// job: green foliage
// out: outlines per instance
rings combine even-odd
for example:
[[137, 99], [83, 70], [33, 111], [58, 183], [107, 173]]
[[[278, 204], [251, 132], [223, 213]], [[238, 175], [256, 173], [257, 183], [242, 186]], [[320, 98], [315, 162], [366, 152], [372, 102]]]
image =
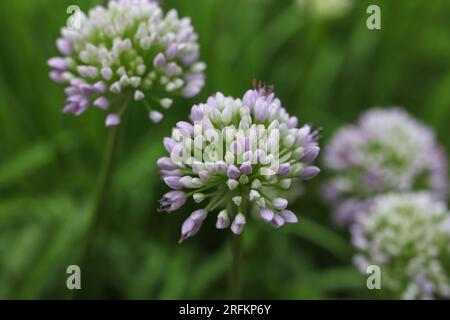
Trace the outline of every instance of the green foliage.
[[[102, 227], [96, 234], [94, 247], [82, 272], [82, 291], [74, 294], [80, 298], [138, 298], [142, 299], [225, 298], [228, 264], [227, 232], [216, 230], [210, 218], [196, 237], [181, 245], [176, 245], [182, 221], [195, 206], [189, 203], [184, 209], [170, 215], [157, 214], [158, 200], [166, 190], [159, 177], [155, 164], [157, 158], [163, 155], [162, 139], [176, 122], [187, 117], [190, 106], [217, 91], [240, 97], [256, 78], [272, 83], [284, 106], [303, 123], [310, 122], [324, 128], [322, 146], [338, 126], [356, 119], [359, 113], [372, 106], [400, 105], [435, 128], [441, 143], [450, 151], [447, 123], [450, 119], [450, 44], [448, 40], [450, 5], [449, 1], [355, 1], [349, 11], [340, 16], [327, 18], [313, 16], [295, 1], [257, 0], [164, 0], [164, 8], [177, 8], [182, 16], [190, 16], [200, 38], [203, 59], [207, 62], [207, 85], [200, 96], [188, 101], [178, 100], [159, 126], [152, 125], [136, 108], [130, 108], [126, 118]], [[46, 59], [56, 54], [55, 41], [67, 18], [66, 8], [75, 1], [19, 0], [0, 2], [0, 125], [0, 298], [70, 298], [74, 295], [66, 289], [66, 266], [77, 263], [88, 221], [88, 214], [106, 142], [106, 132], [101, 111], [93, 110], [79, 118], [62, 114], [63, 88], [49, 81]], [[376, 294], [365, 289], [366, 277], [358, 273], [351, 263], [353, 251], [348, 234], [331, 223], [329, 210], [319, 198], [319, 188], [326, 175], [325, 171], [314, 181], [305, 183], [306, 191], [291, 208], [300, 215], [299, 224], [286, 226], [281, 230], [272, 230], [270, 226], [250, 221], [244, 233], [245, 247], [243, 278], [243, 298], [374, 298]], [[366, 27], [366, 9], [369, 4], [379, 4], [382, 11], [382, 30], [369, 31]], [[84, 11], [100, 1], [83, 1], [76, 2]]]

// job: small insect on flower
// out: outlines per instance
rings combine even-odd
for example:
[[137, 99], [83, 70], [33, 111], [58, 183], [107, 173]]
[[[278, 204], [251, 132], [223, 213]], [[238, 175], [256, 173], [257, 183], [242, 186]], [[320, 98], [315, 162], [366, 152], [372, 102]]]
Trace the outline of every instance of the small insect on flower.
[[230, 228], [234, 234], [242, 233], [248, 220], [250, 210], [256, 210], [260, 218], [277, 229], [287, 223], [297, 223], [297, 216], [287, 209], [288, 203], [284, 196], [289, 188], [293, 179], [309, 180], [319, 173], [319, 168], [311, 165], [320, 152], [317, 141], [319, 133], [309, 125], [297, 128], [297, 117], [290, 117], [273, 92], [273, 88], [260, 84], [256, 89], [247, 91], [242, 99], [226, 97], [220, 92], [210, 97], [205, 104], [194, 105], [191, 110], [190, 121], [180, 121], [172, 131], [172, 136], [164, 139], [164, 146], [170, 156], [159, 159], [157, 163], [164, 181], [172, 190], [162, 197], [160, 211], [172, 212], [184, 204], [187, 198], [192, 196], [195, 203], [201, 204], [203, 208], [192, 213], [183, 224], [180, 242], [196, 234], [209, 213], [217, 213], [216, 228], [221, 229]]
[[333, 175], [323, 189], [324, 197], [336, 206], [334, 215], [337, 222], [345, 224], [351, 223], [355, 218], [355, 214], [369, 204], [371, 197], [388, 192], [425, 191], [432, 193], [437, 199], [445, 199], [448, 190], [447, 175], [447, 164], [444, 154], [436, 142], [433, 130], [416, 120], [405, 111], [399, 108], [380, 109], [376, 108], [364, 113], [356, 125], [348, 125], [338, 130], [325, 149], [324, 164]]
[[378, 265], [381, 269], [383, 286], [398, 298], [407, 299], [419, 299], [450, 298], [450, 272], [448, 265], [450, 258], [450, 214], [444, 202], [437, 201], [427, 193], [414, 193], [398, 194], [394, 193], [376, 197], [369, 207], [357, 216], [357, 221], [351, 227], [353, 245], [359, 250], [353, 261], [365, 274], [368, 265]]
[[142, 103], [148, 110], [149, 117], [155, 124], [163, 118], [162, 110], [170, 108], [176, 96], [192, 97], [198, 94], [204, 85], [204, 77], [205, 63], [198, 62], [199, 54], [198, 37], [192, 26], [189, 18], [179, 18], [175, 9], [164, 14], [157, 2], [149, 0], [110, 0], [106, 7], [98, 6], [90, 10], [88, 14], [78, 12], [80, 28], [62, 28], [62, 37], [57, 40], [56, 44], [62, 56], [49, 59], [47, 64], [51, 67], [50, 78], [56, 82], [68, 84], [65, 90], [67, 98], [63, 112], [79, 115], [83, 113], [90, 107], [107, 110], [108, 114], [105, 120], [105, 126], [114, 126], [120, 124], [120, 119], [124, 110], [124, 101], [132, 100]]

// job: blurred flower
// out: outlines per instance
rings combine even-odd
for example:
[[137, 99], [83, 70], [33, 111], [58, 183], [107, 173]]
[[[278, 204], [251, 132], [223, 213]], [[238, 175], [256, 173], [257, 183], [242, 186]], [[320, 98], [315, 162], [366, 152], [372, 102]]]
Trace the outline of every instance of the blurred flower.
[[373, 196], [391, 191], [428, 191], [438, 198], [445, 198], [447, 193], [447, 165], [445, 156], [436, 142], [432, 129], [416, 120], [403, 110], [398, 108], [373, 109], [364, 113], [356, 125], [348, 125], [338, 130], [325, 149], [324, 164], [334, 175], [323, 189], [324, 197], [336, 205], [335, 217], [338, 222], [349, 223], [355, 219], [355, 213], [368, 204]]
[[[287, 209], [288, 204], [285, 195], [290, 187], [292, 179], [310, 180], [320, 172], [319, 168], [310, 165], [318, 155], [320, 149], [317, 143], [318, 133], [307, 124], [298, 130], [296, 117], [290, 117], [270, 88], [259, 85], [259, 89], [247, 91], [242, 100], [226, 97], [221, 93], [211, 96], [205, 104], [194, 105], [191, 111], [190, 122], [180, 121], [173, 130], [171, 138], [165, 138], [164, 145], [170, 156], [159, 159], [158, 164], [164, 182], [173, 190], [165, 195], [161, 201], [160, 211], [171, 212], [191, 196], [196, 203], [203, 204], [203, 214], [218, 211], [216, 226], [219, 229], [230, 228], [233, 233], [240, 234], [244, 229], [250, 209], [257, 209], [261, 219], [277, 228], [287, 223], [297, 223], [297, 216]], [[202, 219], [188, 218], [183, 226], [181, 242], [197, 232], [206, 216], [202, 214]], [[173, 192], [182, 193], [185, 197], [174, 196]]]
[[323, 18], [332, 18], [340, 16], [346, 13], [351, 8], [352, 4], [352, 0], [297, 0], [298, 7], [306, 11], [314, 17]]
[[79, 11], [80, 28], [62, 28], [62, 37], [57, 40], [56, 44], [63, 57], [50, 58], [48, 63], [51, 68], [50, 78], [59, 83], [68, 83], [66, 89], [67, 99], [64, 112], [79, 115], [86, 111], [88, 107], [93, 106], [104, 110], [108, 110], [109, 114], [105, 121], [107, 126], [119, 125], [122, 111], [121, 101], [128, 98], [143, 102], [149, 110], [149, 117], [154, 122], [160, 122], [162, 113], [153, 109], [159, 107], [166, 109], [172, 105], [172, 97], [180, 94], [185, 97], [197, 96], [204, 84], [204, 75], [205, 63], [197, 62], [199, 55], [199, 44], [189, 18], [179, 18], [176, 10], [170, 10], [165, 16], [157, 2], [147, 0], [115, 0], [109, 2], [106, 7], [98, 6], [90, 10], [87, 15]]
[[357, 220], [351, 229], [353, 243], [360, 253], [353, 260], [364, 274], [368, 265], [378, 265], [381, 269], [382, 286], [384, 286], [403, 299], [430, 299], [442, 297], [450, 297], [450, 282], [448, 264], [450, 260], [450, 213], [444, 203], [436, 200], [428, 194], [424, 193], [390, 194], [376, 197], [370, 207], [363, 214], [359, 215]]

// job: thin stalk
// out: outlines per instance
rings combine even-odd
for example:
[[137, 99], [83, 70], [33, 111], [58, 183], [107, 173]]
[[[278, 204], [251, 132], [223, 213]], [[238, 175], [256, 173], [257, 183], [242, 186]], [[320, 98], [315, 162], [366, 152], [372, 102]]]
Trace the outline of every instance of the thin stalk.
[[104, 216], [107, 193], [108, 193], [113, 170], [114, 160], [118, 145], [119, 137], [119, 131], [120, 125], [111, 128], [107, 146], [104, 157], [102, 168], [98, 180], [99, 182], [97, 192], [94, 201], [93, 210], [90, 218], [91, 220], [87, 232], [85, 253], [87, 256], [88, 251], [91, 246], [98, 227], [100, 226]]
[[242, 235], [235, 235], [232, 233], [230, 233], [230, 239], [229, 239], [231, 259], [230, 263], [229, 276], [229, 299], [239, 299], [241, 292], [241, 281], [240, 277], [241, 273], [242, 255], [242, 238], [241, 240]]
[[[241, 273], [243, 256], [243, 252], [242, 235], [236, 235], [230, 232], [229, 247], [230, 245], [230, 258], [229, 281], [229, 286], [228, 291], [229, 295], [229, 299], [239, 299], [241, 294]], [[247, 200], [244, 196], [239, 207], [239, 211], [245, 214], [248, 210], [248, 204]], [[228, 200], [227, 211], [231, 214], [233, 210], [236, 214], [236, 210], [231, 200]]]
[[[98, 178], [97, 187], [92, 207], [92, 209], [84, 236], [82, 239], [83, 244], [79, 252], [79, 265], [83, 273], [86, 269], [86, 261], [92, 249], [95, 238], [103, 222], [106, 209], [106, 201], [112, 176], [113, 175], [114, 161], [117, 151], [118, 146], [120, 129], [123, 125], [120, 125], [109, 128], [109, 135], [100, 172]], [[121, 110], [122, 114], [126, 106], [124, 103]]]

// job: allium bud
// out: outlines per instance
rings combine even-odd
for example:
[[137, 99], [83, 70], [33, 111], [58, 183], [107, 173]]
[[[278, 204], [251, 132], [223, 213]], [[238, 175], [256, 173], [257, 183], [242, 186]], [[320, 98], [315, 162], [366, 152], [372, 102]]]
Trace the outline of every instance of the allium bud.
[[284, 210], [282, 211], [281, 211], [280, 215], [283, 219], [285, 223], [296, 223], [298, 222], [298, 218], [297, 217], [292, 211], [288, 210]]
[[156, 111], [151, 111], [149, 115], [149, 117], [153, 123], [158, 123], [162, 120], [163, 116], [164, 115], [160, 112]]
[[274, 212], [271, 210], [267, 208], [264, 207], [260, 209], [260, 215], [263, 220], [267, 222], [273, 221], [272, 220], [274, 216]]
[[105, 120], [105, 126], [108, 127], [115, 126], [119, 125], [121, 121], [119, 116], [115, 114], [112, 113], [108, 115]]
[[287, 206], [288, 205], [288, 201], [286, 199], [282, 198], [275, 198], [274, 200], [273, 198], [273, 203], [274, 207], [278, 210], [284, 210]]
[[285, 221], [284, 220], [280, 215], [276, 214], [275, 214], [271, 222], [271, 225], [275, 228], [279, 228], [284, 225]]
[[309, 180], [316, 176], [320, 171], [321, 170], [317, 167], [313, 166], [309, 166], [308, 168], [307, 166], [301, 174], [301, 177], [305, 180]]
[[235, 218], [231, 226], [231, 230], [234, 234], [238, 235], [242, 233], [245, 223], [246, 225], [246, 220], [245, 216], [241, 213], [238, 213]]
[[207, 197], [204, 194], [200, 193], [195, 193], [194, 195], [193, 193], [193, 198], [196, 203], [200, 203]]
[[160, 207], [159, 211], [171, 212], [176, 210], [182, 206], [183, 206], [186, 201], [187, 197], [185, 193], [181, 191], [171, 191], [167, 193], [166, 193], [160, 201]]
[[216, 224], [216, 228], [219, 229], [223, 229], [228, 228], [230, 224], [230, 220], [226, 210], [222, 210], [218, 215]]

